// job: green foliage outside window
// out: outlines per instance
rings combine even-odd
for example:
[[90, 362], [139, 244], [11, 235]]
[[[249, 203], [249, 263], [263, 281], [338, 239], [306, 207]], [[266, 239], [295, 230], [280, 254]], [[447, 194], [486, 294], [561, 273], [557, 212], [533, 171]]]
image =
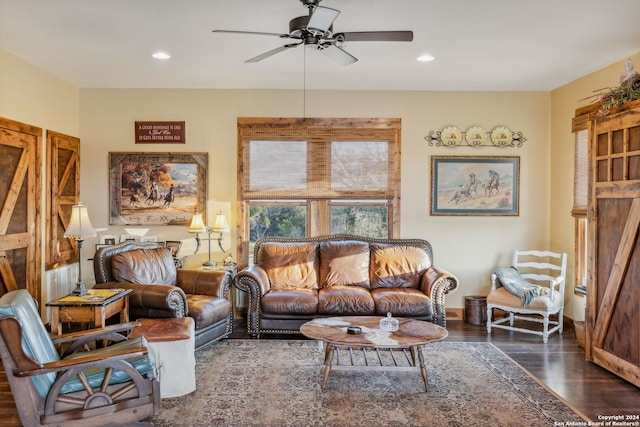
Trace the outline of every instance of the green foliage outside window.
[[[261, 205], [251, 204], [249, 211], [250, 241], [254, 242], [262, 238], [270, 237], [291, 238], [300, 238], [306, 236], [307, 217], [306, 219], [307, 210], [305, 206], [285, 205]], [[333, 205], [330, 210], [331, 218], [331, 234], [351, 234], [368, 237], [379, 238], [388, 238], [388, 206], [354, 205]]]
[[249, 211], [250, 242], [254, 242], [262, 238], [269, 237], [296, 238], [305, 237], [306, 233], [306, 207], [289, 205], [277, 206], [251, 205]]
[[332, 206], [331, 211], [331, 234], [350, 234], [367, 237], [376, 238], [388, 238], [388, 210], [386, 206]]

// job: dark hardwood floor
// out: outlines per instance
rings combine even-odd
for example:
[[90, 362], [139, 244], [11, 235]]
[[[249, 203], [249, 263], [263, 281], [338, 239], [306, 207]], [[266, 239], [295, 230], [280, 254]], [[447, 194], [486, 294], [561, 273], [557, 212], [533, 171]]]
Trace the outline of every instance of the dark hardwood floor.
[[547, 344], [543, 344], [540, 336], [497, 329], [492, 329], [491, 337], [487, 335], [486, 326], [476, 326], [460, 321], [453, 321], [446, 323], [449, 334], [447, 341], [458, 341], [490, 342], [518, 363], [540, 382], [564, 399], [573, 407], [594, 421], [599, 421], [599, 416], [612, 415], [640, 415], [640, 389], [584, 358], [584, 349], [578, 346], [573, 329], [565, 330], [562, 334], [552, 333]]
[[[572, 329], [566, 330], [562, 335], [553, 334], [546, 345], [542, 343], [541, 337], [532, 335], [502, 330], [493, 330], [491, 336], [487, 335], [485, 326], [477, 326], [458, 320], [447, 322], [447, 328], [449, 332], [448, 341], [465, 342], [490, 342], [518, 363], [540, 382], [552, 390], [576, 409], [594, 421], [599, 421], [599, 416], [626, 415], [640, 415], [640, 389], [592, 363], [585, 360], [583, 349], [579, 347]], [[0, 426], [20, 426], [17, 414], [3, 369], [0, 369]], [[248, 338], [244, 319], [235, 322], [231, 339]], [[287, 338], [304, 339], [301, 335], [277, 336], [266, 335], [261, 339], [274, 338]]]

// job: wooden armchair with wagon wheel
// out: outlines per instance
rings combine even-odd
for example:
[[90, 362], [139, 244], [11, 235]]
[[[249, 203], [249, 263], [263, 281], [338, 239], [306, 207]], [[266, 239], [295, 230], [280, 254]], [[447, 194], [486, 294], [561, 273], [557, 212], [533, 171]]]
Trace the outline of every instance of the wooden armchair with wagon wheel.
[[[103, 328], [61, 335], [52, 339], [43, 324], [32, 296], [25, 290], [15, 290], [0, 297], [0, 354], [5, 372], [15, 400], [22, 424], [26, 426], [103, 426], [149, 424], [140, 421], [159, 412], [161, 404], [159, 383], [155, 376], [154, 362], [148, 355], [144, 337], [129, 340], [123, 334], [135, 327], [135, 322]], [[95, 347], [94, 343], [114, 343], [92, 350], [87, 349]], [[61, 355], [56, 348], [56, 344], [65, 349]]]

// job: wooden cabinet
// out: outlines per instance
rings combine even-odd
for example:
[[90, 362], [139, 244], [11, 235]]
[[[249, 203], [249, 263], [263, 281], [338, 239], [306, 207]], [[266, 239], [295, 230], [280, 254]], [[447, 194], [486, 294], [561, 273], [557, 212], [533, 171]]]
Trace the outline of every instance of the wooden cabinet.
[[590, 145], [589, 149], [588, 268], [586, 358], [640, 387], [640, 150], [640, 103], [634, 102], [618, 113], [594, 119], [589, 122]]

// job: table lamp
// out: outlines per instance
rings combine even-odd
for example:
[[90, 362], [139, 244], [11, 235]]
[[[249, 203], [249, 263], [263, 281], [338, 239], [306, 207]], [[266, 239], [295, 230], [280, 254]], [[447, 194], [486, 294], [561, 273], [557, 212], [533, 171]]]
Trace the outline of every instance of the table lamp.
[[96, 232], [89, 219], [88, 214], [87, 207], [80, 202], [76, 205], [72, 206], [71, 217], [63, 237], [73, 238], [76, 241], [78, 250], [78, 275], [76, 287], [71, 294], [80, 296], [88, 294], [88, 292], [82, 279], [82, 243], [85, 238], [96, 236]]
[[219, 233], [218, 242], [220, 248], [223, 253], [227, 253], [222, 246], [223, 234], [230, 231], [226, 218], [222, 211], [219, 211], [217, 215], [213, 226], [211, 231]]
[[200, 246], [200, 242], [199, 235], [200, 232], [206, 232], [208, 235], [208, 250], [209, 256], [207, 262], [203, 263], [203, 266], [211, 267], [217, 264], [211, 260], [211, 235], [213, 232], [212, 228], [204, 225], [202, 214], [197, 213], [193, 215], [191, 223], [188, 229], [189, 233], [196, 233], [196, 237], [197, 245], [195, 252], [196, 254]]
[[204, 224], [202, 214], [197, 213], [192, 216], [191, 222], [188, 228], [188, 233], [196, 233], [196, 241], [197, 245], [194, 254], [197, 254], [200, 247], [200, 242], [199, 233], [205, 232], [206, 228]]

